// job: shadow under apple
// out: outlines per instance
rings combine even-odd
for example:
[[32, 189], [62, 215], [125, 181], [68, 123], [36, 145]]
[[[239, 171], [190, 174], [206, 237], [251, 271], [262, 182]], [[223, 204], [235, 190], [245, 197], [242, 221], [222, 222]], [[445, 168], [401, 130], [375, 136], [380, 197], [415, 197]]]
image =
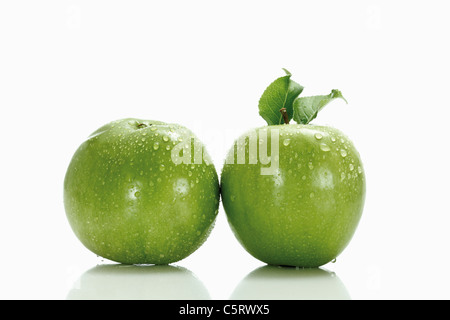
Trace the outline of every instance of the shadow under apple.
[[86, 271], [73, 285], [67, 296], [67, 300], [182, 300], [209, 300], [210, 296], [208, 291], [201, 281], [189, 270], [180, 266], [158, 265], [139, 266], [133, 265], [110, 264], [106, 265], [99, 265]]
[[351, 300], [350, 296], [345, 286], [335, 273], [321, 268], [301, 269], [303, 268], [272, 266], [268, 265], [256, 269], [248, 274], [238, 285], [230, 297], [231, 300]]

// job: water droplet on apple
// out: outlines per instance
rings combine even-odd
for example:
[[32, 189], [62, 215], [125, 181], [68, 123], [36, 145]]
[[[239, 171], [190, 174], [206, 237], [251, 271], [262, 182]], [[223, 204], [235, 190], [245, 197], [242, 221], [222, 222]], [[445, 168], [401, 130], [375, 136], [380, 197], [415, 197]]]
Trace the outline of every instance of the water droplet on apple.
[[166, 148], [167, 152], [168, 151], [171, 149], [170, 145], [167, 145]]
[[336, 263], [337, 259], [335, 258], [330, 262], [335, 263]]
[[351, 172], [352, 171], [354, 170], [354, 165], [353, 164], [349, 164], [349, 168]]
[[361, 174], [362, 172], [362, 170], [361, 166], [358, 166], [357, 170], [359, 171], [357, 172]]
[[333, 136], [331, 136], [331, 140], [333, 143], [336, 142], [336, 138]]
[[286, 139], [283, 141], [283, 145], [286, 146], [288, 146], [290, 144], [291, 140], [292, 139]]
[[159, 168], [161, 170], [159, 171], [164, 171], [165, 169], [165, 168], [164, 164], [161, 164]]
[[134, 195], [137, 199], [138, 198], [142, 195], [141, 194], [138, 190], [137, 193], [136, 191]]
[[169, 141], [169, 137], [165, 135], [164, 134], [163, 139], [165, 142]]
[[157, 142], [155, 142], [153, 146], [154, 151], [155, 150], [158, 150], [159, 148], [159, 143]]
[[314, 164], [313, 166], [312, 162], [309, 162], [308, 166], [310, 170], [314, 169]]
[[315, 195], [312, 191], [310, 194], [310, 198], [314, 198], [315, 196]]
[[346, 157], [347, 155], [347, 151], [343, 149], [342, 150], [341, 148], [340, 153], [342, 157]]
[[188, 176], [191, 177], [192, 176], [192, 172], [190, 171], [188, 171]]
[[321, 140], [323, 137], [324, 136], [320, 133], [315, 133], [315, 135], [314, 135], [317, 140]]
[[156, 131], [157, 129], [157, 127], [153, 126], [152, 126], [150, 130], [152, 131]]
[[320, 145], [320, 148], [322, 151], [327, 152], [331, 150], [330, 148], [327, 144], [323, 143]]

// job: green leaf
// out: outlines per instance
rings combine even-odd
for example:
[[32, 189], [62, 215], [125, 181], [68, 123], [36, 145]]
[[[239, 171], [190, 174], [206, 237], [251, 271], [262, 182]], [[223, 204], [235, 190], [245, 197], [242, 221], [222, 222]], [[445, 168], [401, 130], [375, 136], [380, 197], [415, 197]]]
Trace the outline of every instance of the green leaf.
[[329, 103], [334, 100], [340, 98], [347, 102], [339, 90], [333, 89], [329, 95], [322, 95], [306, 97], [302, 97], [297, 99], [293, 102], [293, 118], [297, 123], [302, 124], [307, 124], [317, 117], [318, 112]]
[[280, 109], [285, 107], [290, 121], [293, 117], [293, 101], [299, 96], [303, 90], [302, 86], [290, 79], [291, 77], [291, 73], [285, 69], [282, 69], [286, 72], [286, 76], [280, 77], [270, 84], [264, 92], [259, 101], [259, 113], [266, 121], [270, 125], [274, 125], [283, 124], [284, 122]]

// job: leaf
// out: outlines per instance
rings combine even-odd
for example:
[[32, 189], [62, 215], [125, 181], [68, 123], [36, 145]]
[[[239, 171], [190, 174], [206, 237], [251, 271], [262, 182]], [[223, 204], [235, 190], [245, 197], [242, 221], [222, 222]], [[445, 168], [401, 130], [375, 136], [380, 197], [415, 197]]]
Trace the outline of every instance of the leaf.
[[283, 124], [284, 122], [280, 109], [285, 107], [290, 121], [293, 117], [293, 101], [299, 96], [303, 90], [302, 86], [290, 79], [291, 77], [291, 73], [285, 69], [283, 69], [286, 73], [286, 75], [277, 79], [268, 86], [259, 100], [259, 113], [266, 121], [270, 125], [274, 125]]
[[343, 99], [347, 103], [348, 103], [339, 90], [333, 89], [329, 95], [322, 95], [306, 97], [297, 98], [293, 103], [293, 118], [297, 123], [302, 124], [307, 124], [317, 117], [318, 112], [324, 108], [327, 104], [334, 100], [339, 98]]

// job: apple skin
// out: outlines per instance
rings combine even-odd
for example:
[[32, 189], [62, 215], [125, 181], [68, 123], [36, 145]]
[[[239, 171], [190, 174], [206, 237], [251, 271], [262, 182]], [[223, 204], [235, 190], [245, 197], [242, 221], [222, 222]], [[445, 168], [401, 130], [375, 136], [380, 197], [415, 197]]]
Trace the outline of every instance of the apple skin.
[[[270, 265], [282, 265], [304, 267], [318, 267], [335, 259], [344, 249], [350, 241], [356, 229], [363, 211], [365, 196], [365, 177], [361, 160], [359, 154], [350, 140], [338, 130], [331, 127], [293, 124], [259, 128], [258, 136], [262, 129], [268, 131], [267, 145], [271, 145], [271, 131], [275, 129], [279, 130], [279, 167], [273, 175], [261, 175], [261, 167], [269, 167], [259, 161], [255, 164], [249, 164], [248, 147], [245, 152], [247, 161], [243, 164], [235, 164], [225, 163], [221, 176], [221, 186], [222, 200], [228, 221], [236, 237], [246, 250], [256, 258]], [[227, 157], [234, 157], [234, 146]]]
[[74, 155], [66, 173], [64, 184], [64, 203], [68, 220], [75, 234], [84, 245], [95, 254], [114, 261], [126, 264], [167, 264], [178, 261], [190, 255], [206, 240], [213, 226], [218, 210], [220, 193], [217, 173], [209, 157], [203, 148], [203, 160], [201, 164], [175, 164], [171, 157], [171, 151], [178, 143], [185, 143], [195, 137], [191, 131], [179, 125], [160, 122], [135, 119], [123, 119], [105, 125], [92, 134], [79, 148]]

